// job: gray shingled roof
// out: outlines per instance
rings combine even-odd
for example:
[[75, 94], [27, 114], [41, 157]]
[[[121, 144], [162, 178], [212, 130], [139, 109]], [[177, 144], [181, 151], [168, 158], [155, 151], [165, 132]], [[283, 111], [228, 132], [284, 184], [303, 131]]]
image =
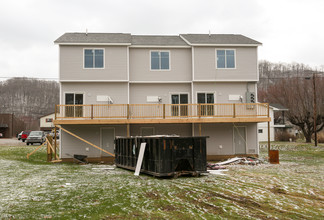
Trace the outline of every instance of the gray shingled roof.
[[279, 110], [280, 111], [288, 111], [289, 109], [282, 105], [277, 103], [271, 103], [270, 106]]
[[163, 36], [137, 35], [132, 35], [132, 45], [146, 45], [153, 46], [151, 45], [164, 46], [188, 46], [188, 44], [182, 40], [179, 36]]
[[243, 45], [248, 44], [246, 45], [251, 44], [255, 45], [256, 44], [261, 45], [261, 43], [250, 38], [246, 37], [242, 35], [226, 34], [211, 34], [213, 35], [205, 34], [181, 34], [181, 36], [187, 40], [190, 44], [213, 44], [218, 45], [225, 44], [223, 45], [239, 44]]
[[131, 42], [131, 36], [130, 34], [116, 33], [87, 33], [89, 34], [83, 33], [65, 33], [55, 41], [53, 42], [58, 44], [67, 43], [94, 43], [121, 44], [130, 44]]
[[[119, 33], [66, 33], [53, 42], [59, 44], [121, 44], [125, 44], [143, 46], [188, 46], [187, 42], [193, 45], [237, 45], [261, 45], [261, 43], [252, 39], [246, 37], [242, 35], [224, 34], [215, 34], [211, 35], [205, 34], [182, 34], [179, 36], [173, 36], [163, 35], [159, 36], [149, 35], [135, 35]], [[186, 41], [182, 40], [183, 37]]]

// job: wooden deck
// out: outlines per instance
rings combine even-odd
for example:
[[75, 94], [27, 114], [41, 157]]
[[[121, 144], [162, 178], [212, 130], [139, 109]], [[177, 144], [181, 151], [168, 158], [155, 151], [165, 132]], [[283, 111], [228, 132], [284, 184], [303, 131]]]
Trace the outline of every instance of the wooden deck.
[[271, 120], [269, 116], [269, 103], [236, 103], [234, 104], [118, 104], [96, 105], [57, 105], [55, 109], [55, 118], [54, 123], [55, 125], [72, 124], [145, 124], [168, 123], [224, 123], [247, 122], [267, 122]]

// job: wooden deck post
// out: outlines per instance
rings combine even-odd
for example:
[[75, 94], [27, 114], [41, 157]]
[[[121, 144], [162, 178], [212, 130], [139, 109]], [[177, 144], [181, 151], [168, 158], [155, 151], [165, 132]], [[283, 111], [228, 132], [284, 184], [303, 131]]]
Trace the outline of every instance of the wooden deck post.
[[163, 104], [163, 119], [165, 119], [165, 104]]
[[52, 149], [51, 149], [49, 144], [47, 142], [47, 162], [53, 161], [52, 160]]
[[91, 104], [91, 119], [93, 119], [93, 114], [94, 116], [93, 111], [93, 104]]
[[201, 104], [199, 102], [198, 107], [198, 115], [200, 119], [201, 116]]
[[55, 125], [54, 130], [54, 156], [56, 159], [57, 155], [57, 128]]
[[56, 121], [57, 117], [57, 105], [55, 105], [55, 111], [54, 118]]
[[130, 124], [127, 124], [127, 137], [130, 137]]
[[201, 136], [202, 131], [201, 127], [201, 123], [199, 123], [199, 136]]
[[233, 118], [237, 117], [236, 116], [236, 112], [235, 103], [233, 103]]

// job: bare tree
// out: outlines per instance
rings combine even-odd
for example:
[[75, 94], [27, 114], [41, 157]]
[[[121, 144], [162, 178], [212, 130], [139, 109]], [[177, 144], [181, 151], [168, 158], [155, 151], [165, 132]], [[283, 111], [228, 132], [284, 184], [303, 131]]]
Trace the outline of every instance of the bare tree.
[[[312, 135], [314, 134], [314, 120], [313, 89], [312, 80], [307, 80], [303, 77], [290, 77], [288, 78], [283, 78], [265, 89], [260, 89], [260, 99], [267, 102], [274, 103], [278, 103], [288, 108], [289, 110], [286, 115], [288, 120], [293, 124], [299, 127], [303, 133], [306, 139], [306, 142], [311, 142]], [[324, 128], [324, 94], [323, 90], [324, 86], [324, 78], [320, 76], [316, 78], [316, 89], [317, 97], [316, 95], [317, 105], [317, 126], [316, 128], [317, 132]]]

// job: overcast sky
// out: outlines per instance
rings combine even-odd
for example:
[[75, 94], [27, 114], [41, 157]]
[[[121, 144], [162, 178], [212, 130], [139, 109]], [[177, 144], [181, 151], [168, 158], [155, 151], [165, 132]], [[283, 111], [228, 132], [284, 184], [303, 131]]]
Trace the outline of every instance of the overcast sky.
[[313, 67], [323, 68], [324, 62], [323, 52], [324, 48], [324, 0], [204, 0], [77, 0], [1, 0], [0, 7], [0, 78], [22, 76], [44, 78], [58, 78], [58, 46], [52, 42], [66, 32], [85, 32], [86, 28], [90, 32], [99, 32], [161, 35], [162, 34], [173, 35], [193, 33], [232, 34], [242, 34], [263, 43], [259, 50], [259, 59], [264, 59], [273, 62], [297, 62], [307, 64]]

